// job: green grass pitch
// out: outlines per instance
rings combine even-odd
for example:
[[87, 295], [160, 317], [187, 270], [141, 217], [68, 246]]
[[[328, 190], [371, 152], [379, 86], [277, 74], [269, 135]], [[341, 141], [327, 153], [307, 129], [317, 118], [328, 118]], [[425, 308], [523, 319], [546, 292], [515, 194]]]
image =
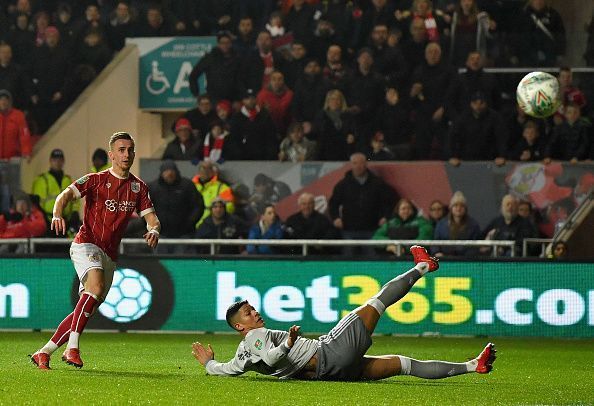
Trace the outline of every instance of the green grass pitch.
[[[81, 354], [86, 366], [79, 371], [60, 361], [61, 352], [57, 352], [52, 360], [53, 371], [39, 371], [32, 365], [26, 355], [38, 348], [50, 337], [49, 333], [0, 333], [0, 404], [123, 404], [127, 403], [180, 404], [322, 405], [341, 404], [379, 405], [386, 404], [480, 405], [497, 404], [594, 404], [594, 340], [566, 340], [514, 338], [493, 338], [499, 352], [494, 371], [488, 375], [471, 374], [440, 380], [425, 380], [412, 377], [397, 377], [381, 381], [360, 383], [283, 381], [249, 372], [241, 378], [212, 377], [206, 375], [204, 369], [191, 355], [190, 344], [195, 340], [212, 344], [217, 360], [228, 360], [233, 354], [240, 339], [238, 335], [140, 334], [124, 333], [85, 333], [81, 338]], [[377, 336], [369, 354], [402, 354], [421, 359], [436, 359], [463, 361], [478, 354], [488, 340], [483, 338], [424, 338]]]

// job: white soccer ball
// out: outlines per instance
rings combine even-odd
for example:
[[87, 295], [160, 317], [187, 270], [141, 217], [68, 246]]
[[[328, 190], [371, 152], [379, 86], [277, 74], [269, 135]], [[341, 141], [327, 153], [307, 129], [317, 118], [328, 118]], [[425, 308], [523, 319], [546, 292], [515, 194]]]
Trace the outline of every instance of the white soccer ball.
[[152, 286], [146, 277], [133, 269], [125, 268], [115, 270], [112, 285], [104, 302], [98, 309], [101, 314], [107, 318], [116, 322], [122, 323], [126, 323], [137, 320], [148, 312], [152, 302]]
[[517, 86], [516, 96], [518, 104], [523, 111], [528, 115], [538, 118], [544, 118], [553, 114], [558, 108], [560, 104], [560, 91], [558, 79], [551, 74], [544, 72], [531, 72], [524, 77]]

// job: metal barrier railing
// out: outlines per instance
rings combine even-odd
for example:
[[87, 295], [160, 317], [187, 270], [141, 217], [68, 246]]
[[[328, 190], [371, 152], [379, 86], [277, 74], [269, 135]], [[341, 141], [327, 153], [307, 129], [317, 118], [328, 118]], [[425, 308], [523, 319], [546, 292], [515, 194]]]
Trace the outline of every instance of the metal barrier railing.
[[527, 257], [528, 255], [528, 246], [533, 245], [540, 244], [541, 251], [539, 256], [544, 257], [546, 253], [546, 249], [547, 245], [553, 242], [553, 239], [547, 238], [527, 238], [523, 240], [522, 247], [522, 256]]
[[[173, 239], [161, 238], [158, 244], [163, 245], [209, 246], [211, 255], [215, 255], [217, 246], [259, 245], [280, 246], [301, 246], [302, 256], [308, 256], [308, 247], [315, 246], [341, 247], [346, 246], [365, 246], [384, 247], [388, 245], [396, 245], [397, 256], [401, 255], [402, 247], [416, 244], [426, 246], [490, 247], [493, 258], [500, 256], [498, 248], [510, 248], [512, 258], [515, 256], [515, 241], [477, 240], [304, 240], [298, 239], [288, 240], [240, 239]], [[38, 238], [22, 239], [6, 239], [0, 240], [0, 245], [9, 244], [25, 245], [27, 253], [35, 253], [37, 245], [69, 245], [72, 240], [60, 238]], [[123, 238], [118, 249], [121, 255], [126, 253], [126, 246], [133, 245], [143, 245], [147, 243], [141, 238]]]

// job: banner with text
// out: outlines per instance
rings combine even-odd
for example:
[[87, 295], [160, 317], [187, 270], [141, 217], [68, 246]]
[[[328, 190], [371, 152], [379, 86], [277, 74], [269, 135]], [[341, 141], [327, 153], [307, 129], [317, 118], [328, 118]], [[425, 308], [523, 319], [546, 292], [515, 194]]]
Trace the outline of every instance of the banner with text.
[[[247, 299], [260, 311], [270, 328], [286, 329], [293, 324], [299, 324], [306, 333], [326, 333], [339, 319], [374, 295], [385, 282], [410, 268], [409, 262], [384, 262], [261, 260], [140, 259], [124, 258], [120, 263], [107, 299], [90, 322], [89, 327], [124, 330], [141, 329], [230, 331], [224, 319], [228, 305], [241, 298]], [[594, 263], [449, 262], [443, 264], [438, 272], [421, 279], [401, 301], [387, 309], [375, 332], [387, 334], [447, 334], [517, 336], [594, 337]], [[70, 311], [77, 298], [78, 282], [68, 259], [0, 259], [0, 328], [52, 329]]]
[[[133, 38], [127, 39], [127, 43], [136, 44], [139, 49], [139, 108], [158, 111], [175, 110], [187, 110], [196, 106], [196, 99], [190, 92], [189, 76], [195, 64], [210, 51], [216, 43], [216, 37], [162, 37], [158, 38]], [[205, 80], [202, 76], [199, 80], [199, 85], [202, 94], [205, 88]]]

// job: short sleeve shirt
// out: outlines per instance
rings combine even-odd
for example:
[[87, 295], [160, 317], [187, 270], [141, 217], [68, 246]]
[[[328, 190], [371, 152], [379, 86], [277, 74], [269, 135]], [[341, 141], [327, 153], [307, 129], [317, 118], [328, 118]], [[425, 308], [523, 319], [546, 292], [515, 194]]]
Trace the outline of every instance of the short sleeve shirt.
[[130, 218], [135, 211], [142, 217], [150, 212], [154, 212], [154, 208], [150, 198], [147, 185], [141, 180], [132, 174], [125, 178], [120, 178], [109, 169], [96, 173], [88, 174], [73, 182], [70, 186], [77, 198], [86, 197], [83, 223], [73, 242], [78, 243], [91, 243], [96, 245], [104, 251], [112, 260], [116, 261], [120, 242]]

